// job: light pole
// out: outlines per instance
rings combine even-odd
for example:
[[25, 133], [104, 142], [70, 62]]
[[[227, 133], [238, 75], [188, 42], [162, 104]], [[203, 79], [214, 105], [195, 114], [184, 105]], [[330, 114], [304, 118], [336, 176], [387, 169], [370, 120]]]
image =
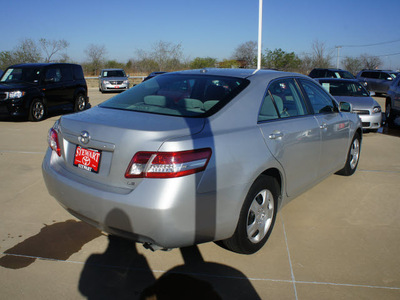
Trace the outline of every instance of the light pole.
[[262, 45], [262, 12], [263, 0], [259, 0], [259, 19], [258, 38], [258, 48], [257, 65], [257, 69], [261, 69], [261, 63]]
[[336, 68], [339, 69], [339, 62], [340, 54], [339, 56], [340, 50], [341, 47], [342, 49], [342, 46], [336, 46], [337, 50], [337, 59]]

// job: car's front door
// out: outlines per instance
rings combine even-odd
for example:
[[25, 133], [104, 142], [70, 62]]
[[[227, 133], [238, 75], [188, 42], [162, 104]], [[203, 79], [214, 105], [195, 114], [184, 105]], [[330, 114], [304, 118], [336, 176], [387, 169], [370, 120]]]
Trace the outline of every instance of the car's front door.
[[338, 111], [336, 103], [330, 95], [318, 84], [306, 79], [300, 79], [299, 81], [313, 109], [315, 118], [318, 122], [320, 129], [322, 139], [321, 148], [321, 159], [319, 169], [319, 176], [322, 177], [328, 174], [339, 170], [346, 161], [348, 148], [350, 125], [349, 121], [344, 114]]
[[318, 174], [318, 168], [320, 159], [321, 145], [321, 135], [319, 125], [317, 121], [307, 108], [299, 89], [294, 79], [290, 78], [284, 78], [273, 81], [269, 87], [261, 108], [258, 119], [258, 125], [263, 135], [266, 144], [272, 154], [282, 166], [284, 170], [286, 179], [286, 192], [288, 196], [294, 196], [299, 194], [316, 181]]

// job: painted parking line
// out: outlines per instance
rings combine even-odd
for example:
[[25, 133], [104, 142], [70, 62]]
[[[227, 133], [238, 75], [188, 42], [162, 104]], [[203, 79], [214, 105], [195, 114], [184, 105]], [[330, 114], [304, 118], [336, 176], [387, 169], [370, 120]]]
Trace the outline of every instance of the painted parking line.
[[[375, 286], [373, 285], [350, 284], [342, 283], [320, 282], [312, 281], [306, 281], [286, 280], [278, 279], [262, 278], [231, 276], [227, 276], [210, 274], [189, 272], [178, 272], [182, 274], [212, 278], [235, 279], [239, 280], [262, 281], [268, 282], [287, 283], [300, 284], [319, 285], [323, 285], [345, 287], [368, 288], [374, 289], [395, 290], [400, 290], [400, 287]], [[1, 252], [0, 255], [28, 258], [41, 260], [75, 264], [83, 265], [87, 265], [87, 262], [76, 261], [72, 260], [64, 260], [42, 257], [14, 254]], [[149, 271], [145, 268], [140, 268], [124, 267], [112, 265], [100, 264], [90, 264], [88, 265], [110, 269], [116, 269], [144, 271]], [[168, 271], [162, 270], [156, 270], [152, 269], [151, 271], [154, 273], [165, 273]], [[296, 294], [296, 300], [297, 298], [297, 292]]]

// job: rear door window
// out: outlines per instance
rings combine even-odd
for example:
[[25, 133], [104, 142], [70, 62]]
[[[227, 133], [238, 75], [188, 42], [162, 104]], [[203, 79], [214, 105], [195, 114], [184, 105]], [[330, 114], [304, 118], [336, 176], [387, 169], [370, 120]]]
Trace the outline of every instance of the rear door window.
[[306, 115], [308, 112], [305, 104], [301, 96], [301, 94], [294, 79], [290, 78], [283, 79], [279, 79], [271, 83], [269, 87], [261, 108], [258, 119], [259, 122], [281, 118], [286, 118]]

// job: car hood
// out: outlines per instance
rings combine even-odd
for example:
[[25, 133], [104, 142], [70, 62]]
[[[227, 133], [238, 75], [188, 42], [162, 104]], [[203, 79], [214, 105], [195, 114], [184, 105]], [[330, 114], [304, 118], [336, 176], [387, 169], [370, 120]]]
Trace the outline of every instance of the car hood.
[[375, 106], [380, 105], [371, 97], [361, 97], [343, 96], [334, 96], [335, 99], [339, 102], [347, 102], [351, 104], [352, 104], [353, 108], [361, 108], [365, 109], [374, 107]]
[[114, 81], [121, 81], [129, 79], [126, 77], [104, 77], [106, 78], [101, 78], [101, 80]]
[[20, 89], [26, 89], [31, 87], [35, 85], [34, 84], [23, 82], [17, 82], [13, 83], [0, 83], [0, 91], [4, 91]]

